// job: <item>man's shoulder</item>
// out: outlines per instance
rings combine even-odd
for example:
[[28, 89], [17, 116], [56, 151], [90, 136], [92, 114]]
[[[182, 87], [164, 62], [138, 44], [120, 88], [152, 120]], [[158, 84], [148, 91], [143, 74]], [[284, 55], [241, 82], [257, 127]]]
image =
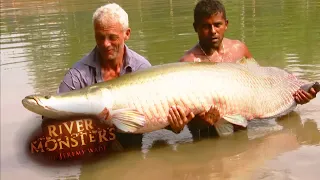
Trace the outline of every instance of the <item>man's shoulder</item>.
[[224, 42], [227, 44], [232, 45], [238, 45], [242, 46], [245, 45], [243, 42], [237, 39], [234, 39], [224, 38]]
[[197, 54], [196, 56], [197, 51], [196, 48], [196, 44], [195, 46], [185, 52], [183, 56], [178, 60], [181, 62], [194, 62], [197, 58]]
[[92, 74], [92, 68], [96, 67], [94, 57], [95, 59], [95, 49], [92, 50], [92, 51], [84, 55], [81, 59], [76, 62], [70, 67], [66, 73], [67, 75], [69, 74], [70, 76], [78, 78], [79, 80], [83, 80], [83, 78], [91, 78]]
[[189, 53], [186, 52], [179, 60], [179, 62], [194, 62], [196, 58], [193, 52], [187, 52]]
[[146, 67], [150, 67], [152, 66], [150, 62], [149, 61], [148, 59], [143, 56], [139, 54], [133, 50], [129, 48], [127, 48], [127, 55], [130, 56], [130, 58], [129, 56], [132, 65], [134, 65], [134, 67], [132, 67], [134, 71], [141, 69], [148, 68]]
[[243, 56], [247, 58], [251, 58], [252, 56], [246, 44], [243, 42], [239, 40], [235, 39], [229, 39], [225, 38], [225, 42], [227, 47], [228, 45], [230, 49], [236, 53], [240, 53], [242, 57]]
[[229, 39], [225, 38], [225, 43], [228, 45], [238, 49], [240, 48], [241, 49], [247, 49], [247, 47], [245, 43], [240, 40], [236, 39]]
[[131, 58], [135, 60], [136, 62], [150, 64], [150, 62], [143, 56], [134, 51], [135, 50], [130, 49], [129, 50], [131, 54]]
[[85, 70], [89, 68], [90, 67], [94, 67], [96, 66], [95, 61], [95, 49], [92, 50], [92, 51], [86, 54], [79, 60], [72, 65], [71, 69]]

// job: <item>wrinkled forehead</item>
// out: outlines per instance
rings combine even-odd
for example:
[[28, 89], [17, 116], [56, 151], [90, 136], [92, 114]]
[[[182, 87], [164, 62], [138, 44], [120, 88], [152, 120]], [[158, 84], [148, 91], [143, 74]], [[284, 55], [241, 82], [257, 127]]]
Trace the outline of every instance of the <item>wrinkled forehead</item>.
[[122, 25], [118, 22], [112, 21], [108, 21], [110, 22], [98, 22], [94, 24], [94, 30], [97, 35], [97, 33], [104, 34], [116, 34], [123, 33], [125, 31]]

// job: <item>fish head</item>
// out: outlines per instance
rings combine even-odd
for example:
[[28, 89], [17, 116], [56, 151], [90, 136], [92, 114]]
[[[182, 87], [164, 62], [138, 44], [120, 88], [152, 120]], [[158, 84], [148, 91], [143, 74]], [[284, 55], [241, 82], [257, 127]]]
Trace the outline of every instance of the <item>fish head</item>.
[[102, 112], [106, 109], [111, 110], [112, 108], [112, 98], [110, 94], [109, 90], [105, 89], [104, 90], [91, 88], [90, 91], [75, 91], [53, 95], [34, 95], [26, 96], [22, 101], [23, 106], [27, 109], [33, 112], [44, 116], [49, 118], [58, 119], [74, 117], [79, 117], [94, 116]]
[[40, 96], [42, 95], [29, 95], [31, 96], [26, 96], [22, 101], [23, 106], [27, 109], [33, 112], [47, 117], [56, 118], [59, 116], [59, 109], [54, 108], [57, 107], [59, 102], [58, 98], [55, 97], [50, 95]]

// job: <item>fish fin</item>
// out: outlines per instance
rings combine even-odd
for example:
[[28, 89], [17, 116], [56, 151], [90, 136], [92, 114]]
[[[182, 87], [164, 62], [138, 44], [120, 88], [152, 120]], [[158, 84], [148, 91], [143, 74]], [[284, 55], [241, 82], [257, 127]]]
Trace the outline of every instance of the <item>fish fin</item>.
[[219, 136], [228, 136], [233, 134], [234, 132], [234, 128], [232, 124], [222, 119], [221, 121], [214, 125], [217, 132]]
[[120, 131], [128, 133], [132, 133], [144, 126], [146, 119], [145, 121], [145, 116], [141, 113], [134, 109], [127, 108], [125, 109], [121, 109], [112, 111], [112, 113], [111, 118], [113, 123]]
[[223, 120], [224, 119], [229, 122], [233, 124], [239, 125], [245, 127], [249, 124], [248, 123], [246, 119], [241, 115], [235, 114], [237, 115], [227, 115], [223, 116]]

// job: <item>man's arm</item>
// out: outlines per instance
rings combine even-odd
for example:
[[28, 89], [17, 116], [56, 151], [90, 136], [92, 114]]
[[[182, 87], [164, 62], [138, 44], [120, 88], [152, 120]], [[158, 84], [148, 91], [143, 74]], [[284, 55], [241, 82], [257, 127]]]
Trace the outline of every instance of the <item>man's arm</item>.
[[61, 93], [67, 92], [78, 89], [82, 88], [81, 86], [79, 72], [73, 69], [70, 69], [66, 74], [64, 77], [63, 81], [61, 82], [59, 87], [57, 91], [58, 94]]
[[248, 58], [252, 58], [252, 55], [249, 50], [245, 43], [241, 42], [243, 41], [237, 40], [231, 40], [230, 42], [232, 47], [237, 50], [233, 52], [235, 53], [234, 55], [238, 54], [238, 52], [241, 57], [239, 58], [244, 58], [242, 57]]
[[152, 66], [149, 62], [148, 60], [147, 62], [146, 62], [142, 64], [138, 67], [138, 70], [146, 69]]
[[243, 43], [242, 44], [244, 56], [246, 58], [252, 58], [252, 56], [247, 46]]
[[196, 57], [192, 54], [194, 53], [187, 53], [179, 59], [179, 62], [195, 62]]

